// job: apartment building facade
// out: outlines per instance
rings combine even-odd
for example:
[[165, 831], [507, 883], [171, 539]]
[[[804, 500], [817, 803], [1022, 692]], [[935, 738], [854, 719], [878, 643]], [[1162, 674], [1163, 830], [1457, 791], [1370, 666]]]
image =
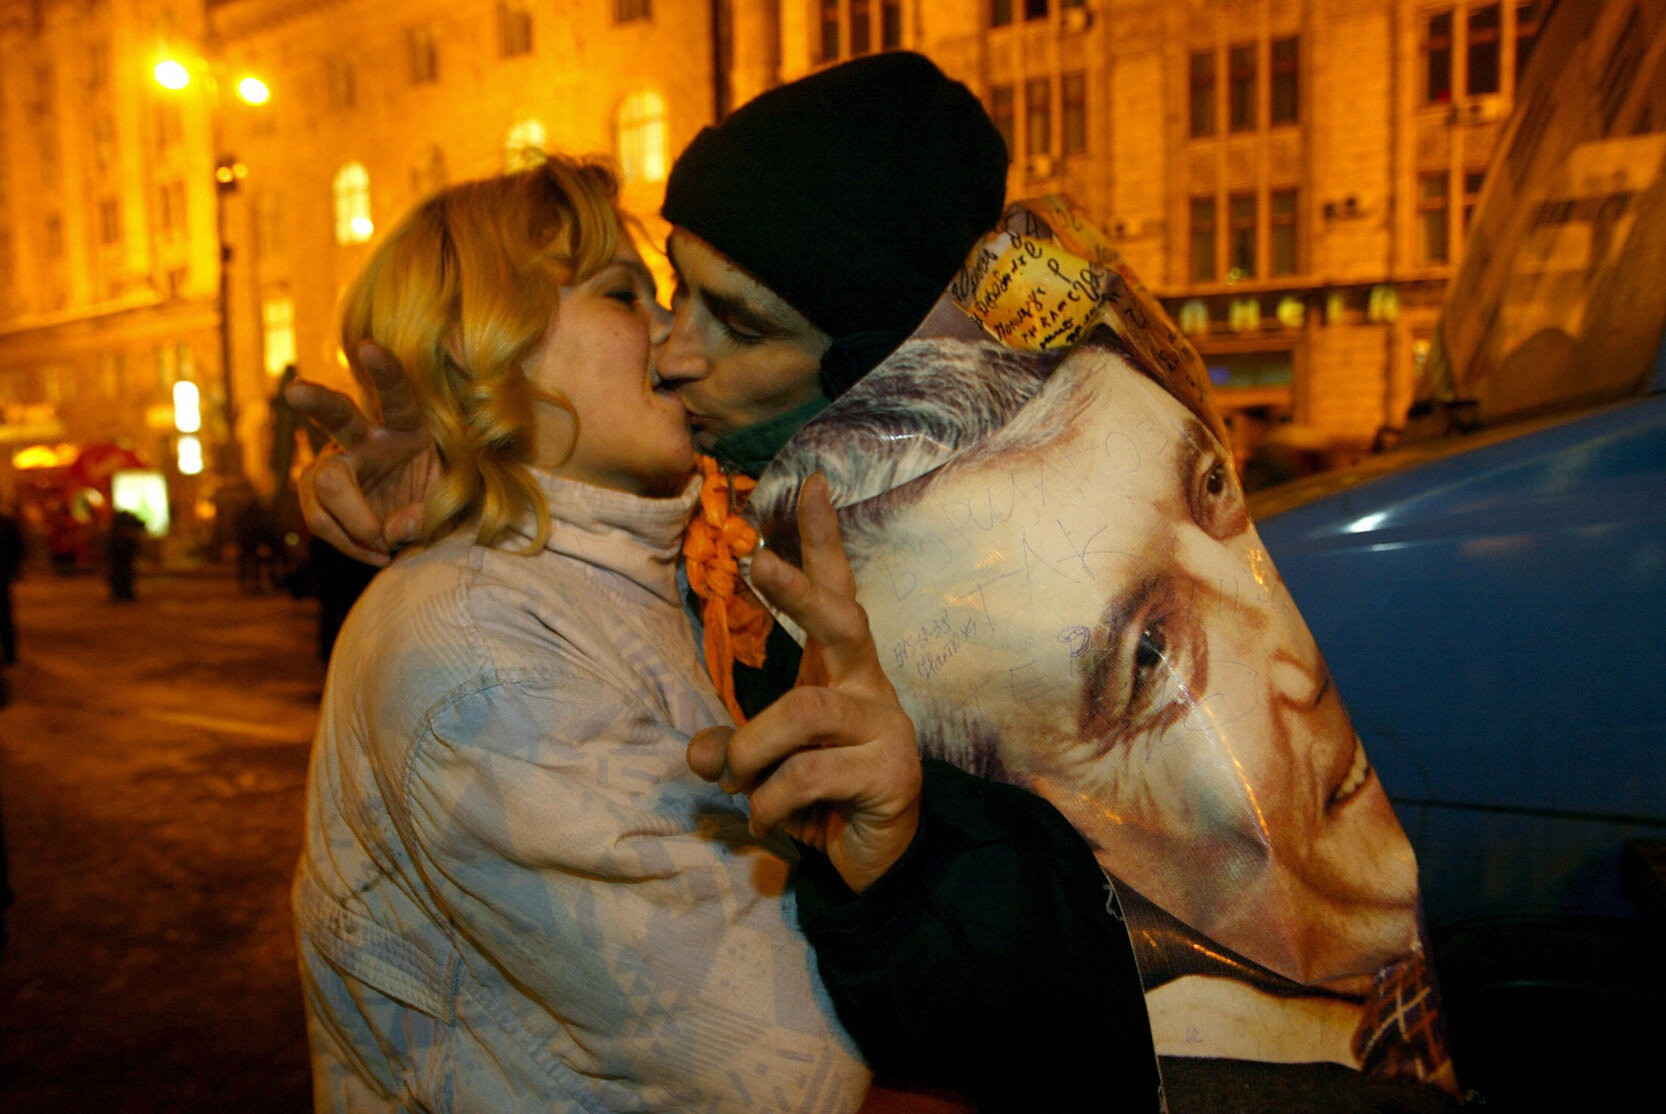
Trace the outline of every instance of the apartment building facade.
[[[1546, 4], [1510, 0], [430, 0], [137, 0], [3, 0], [0, 52], [0, 396], [13, 449], [52, 428], [70, 442], [124, 436], [171, 468], [170, 379], [200, 381], [209, 433], [231, 413], [242, 469], [268, 490], [269, 402], [288, 363], [313, 379], [348, 381], [333, 339], [336, 300], [378, 234], [419, 198], [444, 183], [494, 172], [544, 148], [607, 154], [621, 167], [627, 205], [654, 226], [668, 163], [697, 130], [761, 90], [854, 55], [897, 48], [922, 50], [982, 97], [1012, 150], [1010, 196], [1065, 191], [1095, 215], [1204, 353], [1243, 452], [1277, 422], [1340, 456], [1361, 450], [1404, 415], [1474, 203]], [[183, 58], [202, 79], [181, 92], [161, 88], [150, 70], [162, 56]], [[258, 75], [271, 97], [251, 107], [231, 93], [242, 74]], [[221, 242], [225, 243], [227, 329], [219, 334]]]

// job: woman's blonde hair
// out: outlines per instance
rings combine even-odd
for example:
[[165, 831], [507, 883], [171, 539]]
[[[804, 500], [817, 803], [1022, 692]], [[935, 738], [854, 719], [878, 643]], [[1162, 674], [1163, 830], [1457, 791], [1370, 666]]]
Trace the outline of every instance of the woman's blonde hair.
[[600, 163], [552, 155], [538, 167], [444, 189], [411, 212], [376, 249], [343, 298], [341, 345], [363, 386], [357, 348], [372, 339], [398, 359], [413, 387], [424, 421], [434, 437], [444, 464], [443, 478], [428, 492], [421, 534], [424, 543], [474, 523], [477, 542], [494, 546], [530, 512], [537, 524], [528, 553], [544, 546], [550, 528], [549, 509], [531, 470], [534, 396], [573, 411], [566, 399], [539, 391], [528, 382], [523, 367], [549, 329], [561, 287], [585, 280], [609, 262], [622, 234], [616, 176]]

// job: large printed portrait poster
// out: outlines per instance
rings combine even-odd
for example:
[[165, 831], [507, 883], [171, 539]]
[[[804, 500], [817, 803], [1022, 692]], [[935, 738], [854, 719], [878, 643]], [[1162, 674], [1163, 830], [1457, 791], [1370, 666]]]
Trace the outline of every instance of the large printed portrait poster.
[[1268, 1064], [1314, 1064], [1330, 1088], [1349, 1078], [1407, 1079], [1454, 1087], [1421, 934], [1415, 858], [1314, 642], [1250, 522], [1200, 360], [1109, 244], [1062, 199], [1016, 205], [919, 330], [900, 350], [810, 424], [777, 456], [748, 505], [776, 549], [796, 555], [791, 503], [801, 482], [817, 469], [826, 475], [883, 662], [916, 724], [923, 752], [1048, 798], [1088, 840], [1114, 887], [1133, 939], [1170, 1106], [1188, 1107], [1185, 1088]]

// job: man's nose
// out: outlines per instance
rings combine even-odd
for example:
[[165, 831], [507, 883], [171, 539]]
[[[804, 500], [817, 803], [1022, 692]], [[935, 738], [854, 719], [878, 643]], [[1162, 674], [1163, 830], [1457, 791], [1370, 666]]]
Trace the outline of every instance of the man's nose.
[[708, 366], [692, 323], [690, 313], [685, 302], [674, 311], [667, 314], [668, 322], [663, 335], [657, 340], [654, 354], [654, 368], [657, 379], [662, 383], [677, 383], [701, 379], [707, 374]]
[[1269, 677], [1274, 691], [1279, 698], [1298, 708], [1311, 708], [1321, 700], [1330, 684], [1330, 675], [1317, 645], [1289, 594], [1280, 586], [1271, 605], [1275, 616], [1270, 626], [1276, 640], [1269, 665]]

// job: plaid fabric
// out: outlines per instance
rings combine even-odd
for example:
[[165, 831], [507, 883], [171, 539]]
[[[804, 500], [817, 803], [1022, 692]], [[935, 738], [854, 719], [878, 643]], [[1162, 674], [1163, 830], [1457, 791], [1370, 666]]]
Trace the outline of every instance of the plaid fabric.
[[1450, 1060], [1433, 980], [1424, 954], [1419, 951], [1382, 969], [1376, 976], [1351, 1044], [1364, 1072], [1378, 1078], [1406, 1078], [1433, 1083], [1450, 1076]]

